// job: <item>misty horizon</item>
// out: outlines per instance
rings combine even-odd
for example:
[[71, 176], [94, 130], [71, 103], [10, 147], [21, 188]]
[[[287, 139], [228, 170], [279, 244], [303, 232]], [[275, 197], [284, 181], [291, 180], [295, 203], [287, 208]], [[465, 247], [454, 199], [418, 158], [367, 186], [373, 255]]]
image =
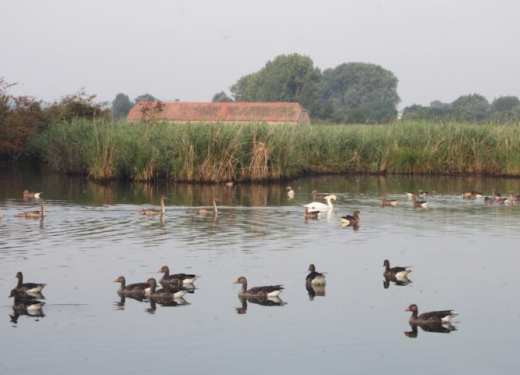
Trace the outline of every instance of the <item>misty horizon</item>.
[[210, 102], [215, 92], [226, 91], [241, 77], [257, 71], [276, 56], [296, 53], [310, 57], [321, 71], [349, 62], [364, 62], [378, 65], [394, 73], [399, 81], [397, 91], [401, 98], [400, 108], [416, 104], [427, 105], [436, 100], [448, 103], [463, 95], [479, 93], [490, 101], [501, 96], [520, 96], [520, 77], [515, 73], [520, 61], [520, 50], [510, 47], [518, 44], [516, 17], [520, 10], [520, 4], [504, 0], [491, 3], [480, 1], [426, 1], [419, 4], [413, 0], [383, 1], [330, 1], [320, 2], [288, 0], [246, 4], [237, 0], [226, 0], [216, 3], [206, 0], [194, 2], [178, 1], [154, 1], [152, 7], [134, 0], [123, 2], [81, 1], [71, 2], [62, 0], [50, 2], [10, 1], [3, 5], [4, 20], [0, 25], [3, 34], [0, 77], [11, 83], [19, 83], [10, 90], [14, 95], [29, 95], [46, 102], [53, 102], [84, 88], [87, 93], [97, 95], [97, 100], [111, 102], [119, 92], [133, 99], [147, 92], [163, 101]]

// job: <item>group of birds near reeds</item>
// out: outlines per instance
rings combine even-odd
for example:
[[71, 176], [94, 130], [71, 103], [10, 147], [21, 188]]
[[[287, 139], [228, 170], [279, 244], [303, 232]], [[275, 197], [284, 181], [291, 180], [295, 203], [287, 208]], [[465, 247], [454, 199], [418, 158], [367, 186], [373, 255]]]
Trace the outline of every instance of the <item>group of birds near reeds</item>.
[[[164, 275], [157, 283], [156, 278], [150, 278], [144, 282], [127, 284], [124, 276], [120, 276], [112, 281], [120, 283], [118, 294], [123, 298], [127, 297], [142, 300], [148, 299], [151, 303], [172, 306], [185, 304], [184, 295], [194, 292], [195, 280], [200, 276], [184, 273], [172, 274], [166, 265], [156, 271]], [[13, 309], [16, 314], [42, 315], [43, 299], [42, 291], [46, 284], [42, 283], [24, 283], [22, 271], [16, 274], [19, 283], [11, 290], [9, 297], [14, 298]], [[413, 331], [404, 333], [410, 337], [417, 337], [417, 325], [426, 331], [449, 332], [455, 329], [450, 322], [458, 314], [452, 310], [435, 311], [419, 314], [417, 305], [411, 304], [404, 310], [412, 313], [409, 322]], [[284, 290], [283, 285], [273, 285], [248, 288], [247, 277], [241, 276], [233, 283], [241, 285], [238, 294], [243, 306], [236, 309], [237, 313], [245, 313], [248, 302], [264, 305], [284, 305], [279, 296]], [[332, 201], [337, 202], [336, 195], [329, 193], [318, 193], [315, 189], [313, 193], [314, 201], [303, 206], [305, 218], [318, 218], [320, 214], [333, 209]], [[502, 197], [495, 188], [490, 196], [484, 196], [481, 192], [468, 190], [462, 193], [462, 198], [466, 200], [481, 198], [488, 204], [511, 204], [520, 203], [520, 195], [514, 195], [511, 190], [508, 197]], [[390, 281], [400, 285], [406, 285], [411, 282], [408, 277], [412, 267], [390, 267], [390, 262], [386, 259], [383, 264], [384, 287], [388, 288]], [[318, 293], [323, 293], [326, 282], [325, 275], [316, 271], [313, 263], [308, 268], [309, 273], [304, 281], [311, 298]], [[40, 199], [40, 207], [40, 211], [27, 211], [15, 215], [14, 217], [41, 218], [45, 216], [44, 200], [39, 198], [42, 193], [24, 190], [23, 195], [24, 199]], [[412, 203], [412, 208], [428, 208], [428, 202], [423, 199], [437, 195], [435, 191], [427, 192], [420, 189], [417, 193], [405, 192], [406, 196]], [[150, 208], [140, 210], [134, 215], [165, 215], [164, 201], [168, 198], [163, 194], [160, 198], [160, 209]], [[354, 211], [353, 215], [341, 216], [341, 224], [349, 226], [360, 226], [360, 211]], [[191, 214], [206, 216], [218, 214], [217, 199], [213, 199], [213, 209], [195, 209], [186, 211]], [[380, 196], [381, 206], [398, 206], [398, 200], [387, 200], [384, 196]], [[287, 186], [287, 196], [290, 200], [296, 196], [292, 187]], [[318, 202], [323, 199], [326, 203]], [[159, 283], [162, 287], [158, 288]]]

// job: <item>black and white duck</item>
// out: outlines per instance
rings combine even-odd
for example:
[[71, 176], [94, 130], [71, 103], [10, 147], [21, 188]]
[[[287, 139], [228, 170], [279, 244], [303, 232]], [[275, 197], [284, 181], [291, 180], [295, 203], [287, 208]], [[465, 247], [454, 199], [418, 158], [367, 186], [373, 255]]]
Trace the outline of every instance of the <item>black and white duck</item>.
[[416, 304], [412, 304], [405, 309], [405, 311], [413, 312], [408, 322], [412, 325], [414, 324], [418, 325], [438, 323], [443, 324], [448, 324], [454, 317], [459, 314], [452, 310], [436, 311], [423, 313], [418, 316], [418, 308]]
[[242, 286], [239, 292], [239, 296], [248, 297], [267, 297], [271, 298], [274, 297], [278, 297], [284, 288], [282, 285], [265, 286], [255, 287], [248, 290], [247, 287], [247, 279], [241, 275], [233, 284], [241, 284]]
[[157, 289], [157, 281], [153, 278], [147, 279], [147, 284], [150, 286], [145, 291], [147, 297], [160, 299], [177, 298], [181, 298], [187, 293], [186, 289], [182, 287], [166, 286], [161, 289]]
[[351, 225], [356, 226], [354, 225], [359, 225], [360, 221], [360, 220], [359, 216], [361, 212], [360, 211], [356, 211], [352, 214], [354, 215], [348, 215], [341, 217], [341, 221], [342, 225], [350, 226]]
[[483, 197], [483, 193], [478, 191], [471, 191], [467, 190], [462, 193], [462, 195], [463, 199], [467, 200], [471, 200], [476, 198], [480, 198]]
[[16, 277], [18, 280], [18, 282], [15, 288], [17, 292], [24, 293], [33, 294], [40, 293], [46, 285], [47, 284], [41, 283], [23, 283], [23, 276], [22, 272], [17, 272]]
[[407, 277], [412, 270], [410, 270], [411, 266], [401, 267], [396, 267], [390, 268], [390, 264], [388, 260], [384, 260], [384, 270], [385, 268], [383, 275], [386, 277], [394, 277], [397, 279], [407, 279]]
[[306, 282], [311, 284], [318, 285], [325, 285], [326, 283], [325, 275], [321, 273], [316, 272], [315, 266], [314, 264], [310, 264], [308, 269], [309, 273], [306, 278]]
[[397, 206], [398, 202], [397, 200], [388, 200], [383, 196], [381, 196], [377, 199], [381, 200], [381, 205], [384, 206]]
[[188, 274], [182, 273], [170, 275], [168, 266], [163, 266], [156, 272], [165, 274], [162, 277], [159, 282], [162, 284], [169, 284], [182, 286], [182, 285], [186, 286], [190, 286], [194, 283], [198, 276], [194, 274]]
[[418, 201], [414, 199], [413, 202], [413, 208], [428, 208], [428, 202], [426, 201]]
[[36, 198], [40, 198], [40, 195], [44, 192], [33, 192], [26, 189], [26, 190], [23, 191], [23, 198], [25, 199]]

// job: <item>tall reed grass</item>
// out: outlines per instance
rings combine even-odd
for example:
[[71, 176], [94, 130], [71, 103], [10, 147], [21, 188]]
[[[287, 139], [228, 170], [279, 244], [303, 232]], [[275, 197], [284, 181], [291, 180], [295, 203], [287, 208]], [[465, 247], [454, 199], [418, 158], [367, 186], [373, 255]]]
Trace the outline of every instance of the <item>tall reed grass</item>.
[[176, 124], [157, 122], [130, 123], [125, 121], [106, 123], [93, 121], [75, 120], [71, 122], [53, 124], [44, 132], [33, 137], [30, 142], [32, 151], [57, 171], [85, 174], [96, 180], [119, 178], [141, 181], [149, 181], [160, 178], [176, 181], [217, 182], [233, 180], [244, 181], [277, 180], [310, 173], [377, 173], [400, 174], [479, 174], [509, 176], [520, 176], [520, 124], [499, 125], [446, 123], [442, 124], [420, 123], [401, 123], [383, 126], [361, 125], [299, 126], [290, 125], [246, 124]]

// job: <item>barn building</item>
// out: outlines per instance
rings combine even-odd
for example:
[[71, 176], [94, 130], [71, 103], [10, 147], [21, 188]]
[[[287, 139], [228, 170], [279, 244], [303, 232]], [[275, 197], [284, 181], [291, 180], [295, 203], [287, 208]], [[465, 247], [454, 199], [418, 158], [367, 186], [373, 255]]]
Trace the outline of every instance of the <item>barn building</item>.
[[271, 124], [283, 124], [306, 125], [310, 125], [310, 118], [308, 113], [299, 103], [279, 102], [251, 102], [195, 103], [173, 102], [169, 103], [155, 102], [142, 102], [136, 104], [130, 111], [127, 117], [127, 121], [136, 121], [150, 119], [183, 123], [194, 122], [211, 122], [230, 123], [263, 122]]

